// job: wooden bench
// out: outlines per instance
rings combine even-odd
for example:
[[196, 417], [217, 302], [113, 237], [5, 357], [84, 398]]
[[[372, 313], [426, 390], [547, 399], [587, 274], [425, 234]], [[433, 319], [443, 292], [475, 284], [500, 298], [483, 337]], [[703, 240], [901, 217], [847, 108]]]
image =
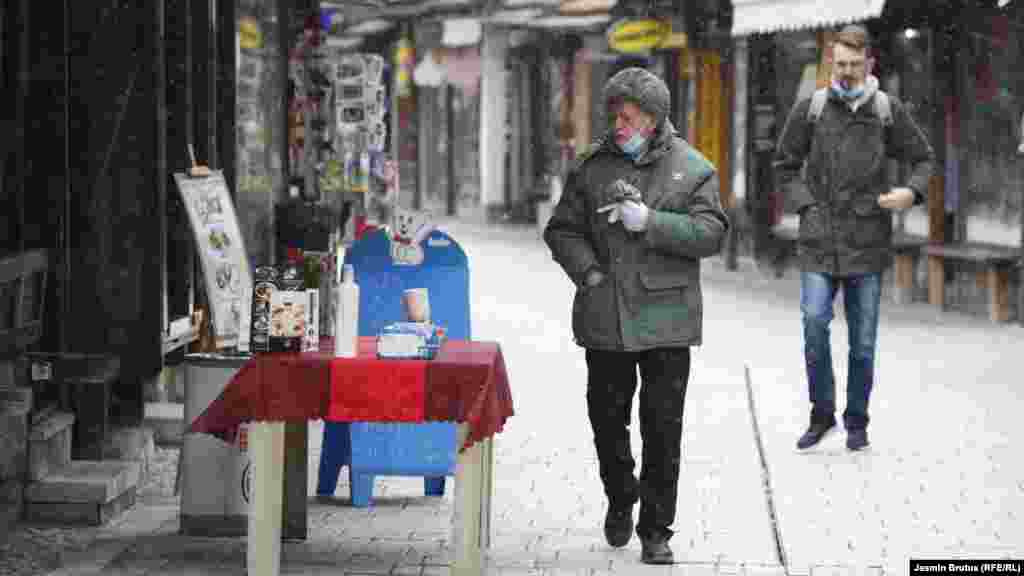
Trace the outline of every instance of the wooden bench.
[[950, 260], [973, 263], [983, 267], [980, 280], [987, 287], [988, 297], [989, 319], [994, 322], [1007, 322], [1009, 318], [1009, 275], [1012, 268], [1021, 266], [1022, 260], [1021, 250], [1002, 246], [967, 242], [969, 243], [929, 244], [924, 245], [924, 252], [928, 257], [929, 303], [940, 307], [944, 306], [945, 270], [945, 261]]

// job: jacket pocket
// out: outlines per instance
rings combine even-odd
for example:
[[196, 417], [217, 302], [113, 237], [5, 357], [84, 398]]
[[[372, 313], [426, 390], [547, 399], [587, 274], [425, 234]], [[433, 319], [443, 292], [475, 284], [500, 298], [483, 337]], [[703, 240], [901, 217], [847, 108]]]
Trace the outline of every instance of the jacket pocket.
[[851, 224], [853, 228], [849, 237], [852, 248], [868, 248], [883, 244], [887, 238], [888, 228], [891, 224], [889, 213], [878, 205], [877, 198], [873, 195], [865, 195], [854, 199], [851, 207], [853, 216]]
[[799, 214], [799, 229], [798, 227], [800, 241], [808, 245], [817, 246], [821, 244], [826, 235], [826, 225], [825, 218], [826, 212], [820, 204], [811, 204]]
[[587, 346], [602, 348], [614, 346], [619, 341], [617, 320], [618, 316], [616, 291], [610, 275], [606, 274], [601, 282], [591, 287], [581, 287], [577, 289], [573, 303], [572, 319], [573, 331], [577, 340]]

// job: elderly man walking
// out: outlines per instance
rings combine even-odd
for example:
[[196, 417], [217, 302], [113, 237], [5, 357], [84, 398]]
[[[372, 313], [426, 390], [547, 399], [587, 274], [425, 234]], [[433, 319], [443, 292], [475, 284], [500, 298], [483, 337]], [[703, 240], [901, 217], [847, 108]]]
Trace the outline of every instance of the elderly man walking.
[[[633, 531], [633, 504], [641, 503], [636, 532], [642, 543], [641, 561], [653, 564], [672, 563], [674, 554], [667, 544], [673, 533], [680, 466], [684, 401], [690, 370], [690, 347], [701, 344], [702, 308], [699, 260], [718, 253], [729, 224], [720, 204], [717, 175], [713, 166], [678, 135], [668, 118], [670, 100], [668, 88], [660, 78], [641, 68], [626, 68], [610, 78], [603, 89], [610, 124], [608, 133], [593, 144], [568, 172], [564, 191], [544, 232], [545, 242], [576, 288], [572, 314], [575, 342], [584, 349], [588, 370], [586, 400], [599, 462], [600, 475], [609, 504], [603, 530], [610, 546], [626, 546]], [[640, 479], [635, 478], [629, 428], [638, 367], [641, 381], [639, 415], [643, 449]]]
[[[835, 391], [829, 331], [835, 295], [842, 288], [849, 332], [849, 358], [844, 417], [848, 450], [867, 448], [868, 403], [874, 380], [874, 363], [879, 315], [882, 273], [888, 261], [892, 230], [892, 212], [923, 203], [935, 157], [927, 140], [901, 101], [879, 90], [878, 80], [870, 74], [873, 62], [868, 56], [869, 38], [865, 28], [852, 24], [839, 32], [833, 45], [832, 85], [797, 103], [791, 112], [778, 142], [775, 165], [777, 182], [793, 212], [799, 214], [799, 260], [801, 271], [801, 307], [804, 331], [804, 354], [811, 406], [810, 425], [796, 443], [799, 450], [817, 445], [835, 426]], [[906, 186], [889, 188], [887, 158], [897, 158], [913, 166]]]

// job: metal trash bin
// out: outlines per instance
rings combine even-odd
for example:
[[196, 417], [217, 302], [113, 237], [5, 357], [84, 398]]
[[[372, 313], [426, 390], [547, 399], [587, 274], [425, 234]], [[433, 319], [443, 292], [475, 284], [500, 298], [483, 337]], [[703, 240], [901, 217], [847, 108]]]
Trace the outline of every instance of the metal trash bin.
[[[188, 536], [215, 537], [245, 536], [247, 532], [248, 511], [251, 482], [249, 474], [249, 459], [246, 452], [247, 431], [244, 426], [239, 434], [239, 443], [228, 444], [211, 435], [188, 433], [184, 435], [181, 457], [182, 465], [182, 487], [180, 511], [181, 533]], [[185, 371], [185, 402], [184, 417], [186, 425], [196, 419], [221, 393], [234, 375], [250, 357], [213, 354], [186, 354], [183, 367]]]

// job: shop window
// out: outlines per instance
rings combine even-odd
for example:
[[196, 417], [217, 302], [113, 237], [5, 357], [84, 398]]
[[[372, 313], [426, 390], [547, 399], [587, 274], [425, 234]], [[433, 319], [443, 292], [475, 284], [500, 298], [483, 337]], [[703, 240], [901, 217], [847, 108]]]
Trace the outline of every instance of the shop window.
[[962, 107], [966, 129], [962, 134], [969, 164], [969, 185], [962, 191], [965, 204], [962, 209], [967, 219], [967, 239], [1015, 246], [1020, 244], [1021, 199], [1024, 181], [1018, 149], [1022, 139], [1022, 114], [1024, 110], [1024, 73], [1019, 64], [1024, 46], [1023, 22], [1005, 13], [992, 12], [978, 16], [969, 28], [968, 50], [962, 53], [965, 60], [964, 92], [968, 105]]
[[284, 140], [283, 119], [285, 115], [283, 95], [286, 79], [281, 61], [277, 0], [239, 0], [237, 7], [236, 41], [237, 45], [236, 155], [237, 185], [235, 201], [240, 225], [251, 260], [258, 264], [270, 263], [273, 252], [272, 216], [277, 192], [284, 189]]
[[803, 97], [809, 97], [814, 90], [817, 75], [818, 49], [816, 31], [801, 31], [775, 35], [775, 55], [777, 118], [776, 126], [783, 126], [793, 106]]

